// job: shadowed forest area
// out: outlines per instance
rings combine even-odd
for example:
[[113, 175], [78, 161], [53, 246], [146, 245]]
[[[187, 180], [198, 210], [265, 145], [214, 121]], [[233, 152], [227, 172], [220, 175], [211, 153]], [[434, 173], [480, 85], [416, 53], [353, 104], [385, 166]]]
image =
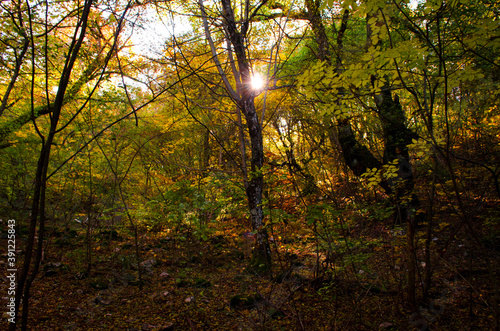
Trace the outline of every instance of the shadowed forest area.
[[178, 1], [135, 0], [0, 1], [0, 243], [2, 330], [500, 330], [499, 300], [500, 258], [500, 7], [498, 1], [444, 0], [399, 1], [381, 0], [200, 0]]

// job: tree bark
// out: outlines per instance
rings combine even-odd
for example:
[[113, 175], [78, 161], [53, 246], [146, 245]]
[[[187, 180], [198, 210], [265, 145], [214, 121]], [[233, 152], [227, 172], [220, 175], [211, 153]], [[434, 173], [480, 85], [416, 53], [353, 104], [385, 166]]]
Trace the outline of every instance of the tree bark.
[[256, 246], [253, 252], [252, 261], [252, 265], [254, 269], [264, 271], [270, 268], [271, 258], [267, 232], [264, 228], [262, 203], [263, 197], [263, 187], [264, 183], [262, 169], [264, 161], [262, 128], [256, 110], [254, 100], [255, 96], [250, 84], [251, 80], [251, 68], [246, 53], [246, 48], [245, 44], [247, 31], [249, 25], [248, 14], [246, 19], [243, 23], [240, 31], [238, 31], [233, 10], [231, 6], [230, 0], [221, 0], [227, 36], [230, 41], [234, 51], [238, 65], [240, 79], [242, 83], [239, 90], [240, 98], [237, 103], [245, 117], [250, 138], [251, 146], [251, 172], [246, 191], [252, 224], [253, 230], [255, 232]]
[[318, 46], [318, 51], [317, 56], [319, 60], [330, 62], [330, 57], [331, 55], [330, 50], [330, 46], [326, 32], [325, 27], [322, 22], [320, 7], [320, 1], [316, 0], [305, 0], [305, 4], [307, 9], [307, 18], [309, 21]]
[[262, 170], [264, 159], [262, 129], [254, 102], [255, 94], [251, 87], [251, 65], [247, 57], [247, 49], [246, 44], [249, 25], [259, 6], [251, 13], [249, 0], [244, 3], [244, 11], [237, 23], [230, 0], [221, 0], [223, 23], [224, 31], [229, 42], [229, 46], [236, 56], [237, 72], [233, 72], [236, 83], [236, 90], [230, 85], [229, 81], [220, 64], [214, 44], [210, 34], [203, 0], [199, 0], [205, 31], [212, 53], [214, 61], [229, 94], [245, 117], [251, 146], [251, 154], [250, 171], [246, 192], [253, 231], [255, 232], [255, 246], [252, 257], [251, 266], [256, 271], [267, 272], [271, 266], [271, 255], [267, 232], [264, 226], [264, 218], [262, 205], [264, 180]]

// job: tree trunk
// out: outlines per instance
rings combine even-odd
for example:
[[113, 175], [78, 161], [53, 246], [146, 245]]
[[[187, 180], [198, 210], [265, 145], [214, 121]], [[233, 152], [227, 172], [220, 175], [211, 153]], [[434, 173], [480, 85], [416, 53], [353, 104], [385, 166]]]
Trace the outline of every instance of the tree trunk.
[[330, 62], [330, 46], [326, 32], [326, 30], [322, 22], [320, 7], [320, 4], [318, 0], [305, 0], [305, 4], [307, 9], [307, 17], [311, 25], [312, 30], [316, 40], [318, 48], [317, 56], [319, 60]]
[[235, 53], [237, 66], [233, 62], [231, 66], [238, 72], [233, 72], [236, 83], [236, 92], [232, 87], [219, 61], [216, 49], [209, 30], [207, 16], [204, 5], [203, 0], [199, 0], [206, 36], [210, 46], [215, 64], [229, 94], [245, 117], [251, 144], [251, 154], [250, 171], [246, 192], [252, 225], [255, 236], [255, 247], [252, 258], [251, 266], [255, 271], [266, 272], [271, 268], [271, 256], [267, 233], [264, 227], [264, 220], [262, 204], [263, 200], [263, 190], [264, 182], [262, 170], [264, 159], [262, 129], [254, 102], [255, 94], [251, 87], [251, 66], [247, 56], [247, 34], [252, 17], [256, 12], [250, 13], [250, 4], [248, 0], [242, 6], [243, 12], [237, 22], [233, 8], [230, 0], [221, 0], [224, 31], [229, 42], [228, 46], [230, 54]]
[[253, 252], [252, 261], [252, 267], [257, 270], [266, 271], [270, 268], [271, 259], [271, 255], [267, 232], [264, 228], [262, 203], [263, 199], [263, 189], [264, 183], [262, 169], [264, 157], [263, 150], [263, 144], [262, 129], [255, 109], [253, 96], [241, 105], [244, 114], [245, 114], [251, 142], [251, 172], [246, 191], [251, 217], [253, 231], [256, 233], [256, 246]]
[[[16, 323], [10, 323], [10, 330], [15, 330], [17, 325], [17, 318], [21, 302], [23, 303], [22, 326], [22, 330], [26, 330], [28, 318], [29, 308], [30, 288], [37, 275], [41, 260], [44, 236], [46, 191], [47, 183], [47, 175], [52, 144], [57, 131], [57, 127], [64, 103], [64, 99], [69, 82], [72, 70], [84, 39], [87, 25], [87, 20], [93, 0], [86, 1], [82, 15], [79, 21], [81, 30], [79, 34], [73, 39], [71, 49], [66, 60], [66, 64], [59, 81], [58, 90], [53, 106], [49, 132], [46, 138], [42, 137], [42, 146], [37, 166], [37, 171], [35, 177], [35, 185], [32, 206], [28, 240], [26, 248], [26, 254], [16, 290], [15, 307]], [[39, 225], [37, 246], [35, 259], [33, 267], [31, 271], [33, 250], [35, 246], [35, 238], [37, 225]]]
[[[416, 224], [415, 211], [419, 206], [418, 198], [412, 193], [414, 185], [413, 174], [409, 159], [408, 146], [411, 142], [413, 134], [406, 124], [406, 117], [397, 96], [393, 96], [390, 88], [386, 85], [379, 94], [374, 96], [379, 118], [382, 124], [385, 143], [383, 162], [379, 161], [366, 147], [357, 140], [352, 129], [349, 119], [341, 119], [337, 120], [338, 130], [338, 139], [346, 163], [356, 176], [360, 176], [368, 169], [375, 168], [379, 169], [384, 165], [398, 158], [398, 177], [394, 180], [382, 180], [379, 184], [392, 199], [397, 208], [395, 215], [399, 220], [407, 223], [408, 280], [407, 292], [409, 305], [415, 307], [416, 303], [415, 296], [416, 261], [414, 240]], [[309, 21], [318, 44], [318, 58], [323, 61], [331, 62], [328, 42], [324, 43], [327, 38], [317, 2], [313, 0], [306, 0]], [[341, 75], [342, 61], [343, 37], [346, 29], [349, 15], [348, 11], [344, 11], [341, 25], [337, 35], [337, 59], [336, 63], [337, 73]], [[367, 23], [367, 49], [371, 44], [371, 28]], [[384, 22], [377, 22], [377, 26], [382, 26]]]

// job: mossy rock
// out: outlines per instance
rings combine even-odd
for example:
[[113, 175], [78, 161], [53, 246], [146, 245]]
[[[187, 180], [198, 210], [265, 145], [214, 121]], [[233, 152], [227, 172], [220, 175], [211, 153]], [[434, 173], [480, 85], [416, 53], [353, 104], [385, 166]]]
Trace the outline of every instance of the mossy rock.
[[279, 310], [273, 308], [269, 308], [268, 312], [267, 310], [267, 314], [270, 318], [275, 319], [281, 318], [286, 316], [285, 315], [281, 310]]
[[290, 277], [290, 271], [287, 271], [280, 273], [273, 278], [273, 281], [279, 284], [283, 283], [283, 281], [284, 281]]
[[194, 284], [196, 287], [203, 288], [207, 288], [211, 286], [210, 280], [209, 282], [208, 280], [201, 278], [195, 278], [194, 280]]
[[109, 285], [107, 280], [100, 278], [95, 278], [89, 282], [89, 285], [93, 288], [97, 290], [103, 290], [108, 289]]
[[68, 229], [67, 227], [66, 231], [66, 235], [65, 236], [69, 238], [76, 238], [78, 237], [78, 233], [77, 231], [73, 229]]
[[133, 247], [133, 244], [131, 243], [125, 243], [120, 247], [123, 249], [129, 249]]
[[230, 298], [230, 307], [236, 309], [252, 309], [256, 307], [258, 303], [262, 300], [262, 297], [258, 294], [254, 294], [256, 295], [236, 295]]
[[71, 246], [73, 244], [71, 240], [69, 238], [65, 237], [60, 237], [62, 238], [57, 238], [54, 242], [54, 244], [61, 248], [64, 247]]
[[268, 274], [271, 270], [271, 265], [270, 261], [267, 260], [266, 257], [258, 254], [254, 254], [247, 268], [247, 271], [252, 273], [256, 273], [260, 275], [264, 275]]
[[100, 236], [104, 239], [108, 239], [112, 241], [122, 241], [123, 239], [124, 238], [120, 236], [116, 230], [104, 230], [100, 232]]
[[192, 286], [192, 284], [189, 280], [185, 279], [177, 278], [176, 281], [176, 286], [179, 288]]

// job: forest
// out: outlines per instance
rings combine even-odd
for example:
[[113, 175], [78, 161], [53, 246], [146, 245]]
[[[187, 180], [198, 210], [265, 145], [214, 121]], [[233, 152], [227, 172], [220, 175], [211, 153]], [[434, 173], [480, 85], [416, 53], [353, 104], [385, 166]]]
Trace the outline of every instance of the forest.
[[1, 330], [42, 330], [500, 330], [500, 3], [494, 0], [0, 0], [0, 200]]

